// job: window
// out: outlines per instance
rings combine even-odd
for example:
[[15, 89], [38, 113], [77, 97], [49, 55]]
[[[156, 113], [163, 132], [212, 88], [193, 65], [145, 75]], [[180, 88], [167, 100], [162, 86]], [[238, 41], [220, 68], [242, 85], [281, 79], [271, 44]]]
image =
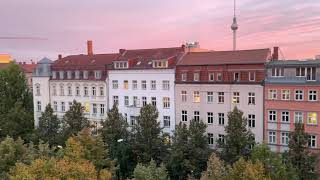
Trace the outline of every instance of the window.
[[187, 91], [181, 91], [181, 98], [182, 102], [187, 102]]
[[316, 136], [314, 135], [309, 135], [308, 138], [308, 147], [312, 148], [316, 148], [317, 147], [316, 140]]
[[186, 122], [188, 119], [187, 115], [188, 117], [187, 112], [186, 110], [182, 110], [181, 116], [181, 120], [182, 122]]
[[101, 79], [102, 73], [101, 71], [95, 71], [95, 79]]
[[151, 104], [154, 106], [158, 105], [157, 104], [156, 97], [151, 97]]
[[295, 93], [295, 100], [298, 101], [302, 101], [303, 99], [303, 90], [296, 90]]
[[269, 89], [268, 94], [268, 99], [271, 100], [276, 100], [277, 98], [277, 90], [273, 89]]
[[213, 103], [213, 92], [207, 92], [207, 103]]
[[308, 67], [310, 68], [306, 68], [307, 74], [307, 81], [315, 81], [316, 79], [316, 68], [314, 67]]
[[84, 96], [88, 96], [88, 87], [86, 85], [84, 88]]
[[135, 125], [136, 121], [136, 116], [130, 116], [130, 124], [131, 126]]
[[56, 113], [58, 110], [58, 106], [57, 101], [54, 101], [53, 104], [53, 109]]
[[290, 90], [283, 90], [281, 91], [282, 97], [281, 95], [282, 99], [283, 100], [290, 100]]
[[170, 116], [163, 116], [163, 123], [164, 127], [170, 127]]
[[117, 69], [123, 69], [128, 68], [128, 62], [115, 62], [114, 67]]
[[299, 67], [300, 68], [296, 68], [296, 77], [305, 77], [306, 76], [305, 72], [305, 68]]
[[224, 92], [218, 92], [218, 103], [224, 103]]
[[147, 81], [143, 80], [141, 82], [141, 88], [144, 90], [148, 89], [147, 88], [146, 82]]
[[281, 116], [281, 122], [289, 123], [287, 122], [291, 121], [289, 119], [289, 112], [287, 111], [282, 111]]
[[119, 97], [117, 96], [113, 96], [113, 101], [114, 105], [118, 105], [119, 103]]
[[194, 97], [194, 102], [196, 103], [200, 103], [200, 95], [199, 91], [194, 91], [194, 95], [193, 93]]
[[234, 81], [239, 82], [240, 80], [240, 73], [236, 72], [235, 74], [234, 72]]
[[274, 110], [269, 110], [268, 113], [268, 121], [275, 122], [276, 122], [277, 116], [277, 112]]
[[221, 73], [217, 73], [217, 81], [222, 81], [222, 74]]
[[68, 96], [71, 96], [72, 94], [72, 87], [70, 86], [68, 86]]
[[284, 75], [284, 69], [282, 68], [272, 68], [272, 77], [283, 77]]
[[80, 96], [80, 87], [78, 86], [76, 86], [76, 96]]
[[142, 105], [145, 106], [147, 105], [147, 97], [142, 97]]
[[194, 120], [198, 122], [199, 122], [200, 118], [200, 112], [198, 111], [194, 111]]
[[309, 96], [308, 100], [311, 101], [317, 101], [317, 91], [313, 90], [310, 90], [309, 92]]
[[170, 108], [170, 98], [168, 97], [163, 97], [163, 108]]
[[57, 72], [56, 71], [52, 71], [52, 79], [56, 79], [57, 77]]
[[83, 71], [83, 77], [84, 79], [88, 79], [89, 73], [88, 71]]
[[158, 61], [153, 61], [153, 68], [164, 68], [168, 67], [168, 65], [167, 60], [156, 60]]
[[208, 133], [208, 143], [209, 145], [213, 145], [214, 143], [214, 137], [212, 133]]
[[36, 92], [36, 96], [40, 96], [40, 84], [36, 84], [35, 86]]
[[187, 73], [182, 73], [181, 76], [181, 80], [183, 81], [187, 81]]
[[96, 96], [96, 87], [94, 85], [92, 88], [92, 96]]
[[225, 136], [221, 134], [218, 134], [218, 141], [222, 143], [225, 143]]
[[71, 71], [67, 71], [67, 77], [68, 79], [72, 79], [72, 72]]
[[102, 85], [100, 88], [99, 86], [100, 92], [100, 96], [104, 96], [104, 87]]
[[137, 89], [138, 85], [137, 84], [137, 80], [133, 80], [132, 83], [132, 89], [135, 89], [133, 90]]
[[276, 144], [276, 132], [274, 131], [269, 131], [269, 135], [268, 142], [271, 144]]
[[151, 90], [156, 90], [156, 82], [157, 81], [153, 80], [151, 82]]
[[168, 80], [165, 80], [162, 82], [162, 86], [163, 90], [169, 90], [170, 89], [170, 85]]
[[248, 95], [248, 104], [254, 105], [255, 103], [255, 93], [253, 92], [249, 92]]
[[194, 81], [199, 81], [200, 75], [200, 73], [199, 72], [195, 72], [193, 75], [194, 75]]
[[59, 72], [59, 77], [60, 79], [64, 79], [64, 72], [62, 71]]
[[133, 98], [133, 105], [134, 107], [138, 107], [139, 103], [138, 102], [138, 98], [139, 97], [135, 96]]
[[207, 120], [208, 124], [213, 124], [213, 112], [207, 112]]
[[249, 72], [249, 81], [255, 81], [255, 72]]
[[65, 112], [65, 102], [61, 102], [61, 112]]
[[218, 121], [219, 125], [224, 125], [225, 123], [225, 117], [224, 113], [218, 113]]
[[303, 123], [303, 113], [301, 112], [295, 112], [294, 115], [294, 122], [297, 123]]
[[114, 80], [113, 79], [112, 84], [113, 89], [118, 89], [118, 80]]
[[64, 86], [62, 85], [60, 85], [60, 96], [64, 96]]
[[124, 89], [128, 89], [129, 88], [128, 81], [129, 80], [124, 80], [123, 84], [124, 82], [123, 87]]
[[253, 114], [248, 114], [248, 127], [253, 128], [255, 127], [255, 115]]
[[96, 115], [97, 113], [97, 104], [93, 103], [95, 104], [92, 104], [92, 111], [93, 115]]
[[80, 79], [80, 71], [75, 71], [75, 79]]
[[56, 96], [57, 94], [57, 90], [55, 84], [53, 87], [53, 96]]
[[214, 73], [209, 73], [209, 78], [208, 76], [209, 81], [214, 81]]
[[70, 110], [72, 106], [72, 102], [69, 102], [68, 105], [68, 109]]
[[105, 105], [104, 104], [100, 104], [100, 114], [102, 117], [105, 113]]
[[129, 97], [128, 96], [124, 96], [124, 104], [125, 106], [129, 106]]
[[317, 125], [317, 113], [315, 112], [309, 112], [308, 115], [307, 124], [312, 125]]
[[289, 132], [281, 132], [281, 144], [284, 145], [288, 145], [289, 143]]
[[241, 103], [240, 102], [240, 93], [238, 92], [233, 92], [233, 96], [232, 103], [237, 104]]
[[37, 111], [40, 112], [41, 110], [41, 102], [39, 101], [37, 101]]

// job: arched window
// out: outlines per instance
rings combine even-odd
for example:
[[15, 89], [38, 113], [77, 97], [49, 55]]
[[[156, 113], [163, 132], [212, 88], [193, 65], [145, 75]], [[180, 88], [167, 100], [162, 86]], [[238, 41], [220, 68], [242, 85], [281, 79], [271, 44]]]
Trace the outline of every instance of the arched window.
[[36, 84], [35, 86], [36, 92], [36, 96], [40, 96], [41, 95], [40, 92], [40, 84]]

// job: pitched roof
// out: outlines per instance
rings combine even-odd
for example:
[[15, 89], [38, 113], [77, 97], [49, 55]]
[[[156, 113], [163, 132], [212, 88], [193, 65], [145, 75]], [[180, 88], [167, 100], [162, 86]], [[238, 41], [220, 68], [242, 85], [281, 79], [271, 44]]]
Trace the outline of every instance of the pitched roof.
[[26, 73], [32, 73], [37, 66], [37, 64], [19, 64], [19, 65], [25, 74]]
[[270, 49], [254, 49], [252, 50], [248, 50], [226, 51], [221, 51], [199, 52], [191, 52], [186, 54], [177, 64], [178, 65], [212, 65], [233, 64], [247, 64], [260, 63], [264, 63], [269, 59], [270, 55]]
[[61, 59], [54, 62], [52, 66], [53, 68], [56, 67], [77, 67], [82, 66], [80, 67], [95, 66], [102, 66], [110, 64], [115, 60], [118, 55], [119, 54], [102, 54], [86, 55], [80, 54], [82, 55], [73, 55], [67, 56]]

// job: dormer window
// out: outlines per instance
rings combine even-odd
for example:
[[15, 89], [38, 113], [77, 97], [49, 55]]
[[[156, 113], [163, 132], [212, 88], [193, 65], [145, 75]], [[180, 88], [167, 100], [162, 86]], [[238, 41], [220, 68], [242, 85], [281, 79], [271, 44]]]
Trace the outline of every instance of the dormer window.
[[127, 69], [128, 67], [128, 62], [126, 61], [122, 61], [118, 62], [114, 62], [114, 68], [117, 69]]
[[55, 79], [57, 78], [57, 74], [56, 71], [52, 71], [52, 78]]
[[200, 77], [200, 73], [199, 72], [195, 72], [194, 75], [194, 81], [199, 81]]
[[234, 72], [234, 80], [235, 82], [239, 82], [240, 80], [240, 73], [236, 72], [235, 74]]
[[88, 79], [88, 71], [83, 71], [83, 79]]
[[187, 81], [187, 73], [182, 73], [181, 76], [181, 80], [183, 81]]
[[59, 74], [60, 79], [64, 79], [64, 71], [60, 71]]
[[168, 66], [168, 61], [166, 60], [156, 60], [154, 61], [153, 62], [153, 68], [167, 68]]
[[67, 78], [70, 79], [72, 78], [72, 71], [67, 71]]
[[75, 79], [79, 79], [80, 77], [80, 71], [75, 71]]
[[102, 72], [100, 71], [95, 71], [95, 79], [101, 79]]

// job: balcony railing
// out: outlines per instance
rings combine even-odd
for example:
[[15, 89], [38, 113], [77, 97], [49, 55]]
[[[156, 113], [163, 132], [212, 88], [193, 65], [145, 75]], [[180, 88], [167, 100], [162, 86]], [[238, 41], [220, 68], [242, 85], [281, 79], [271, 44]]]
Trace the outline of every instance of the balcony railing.
[[267, 83], [301, 83], [312, 82], [316, 82], [319, 80], [307, 80], [307, 77], [299, 77], [291, 76], [289, 77], [267, 77], [265, 81]]

